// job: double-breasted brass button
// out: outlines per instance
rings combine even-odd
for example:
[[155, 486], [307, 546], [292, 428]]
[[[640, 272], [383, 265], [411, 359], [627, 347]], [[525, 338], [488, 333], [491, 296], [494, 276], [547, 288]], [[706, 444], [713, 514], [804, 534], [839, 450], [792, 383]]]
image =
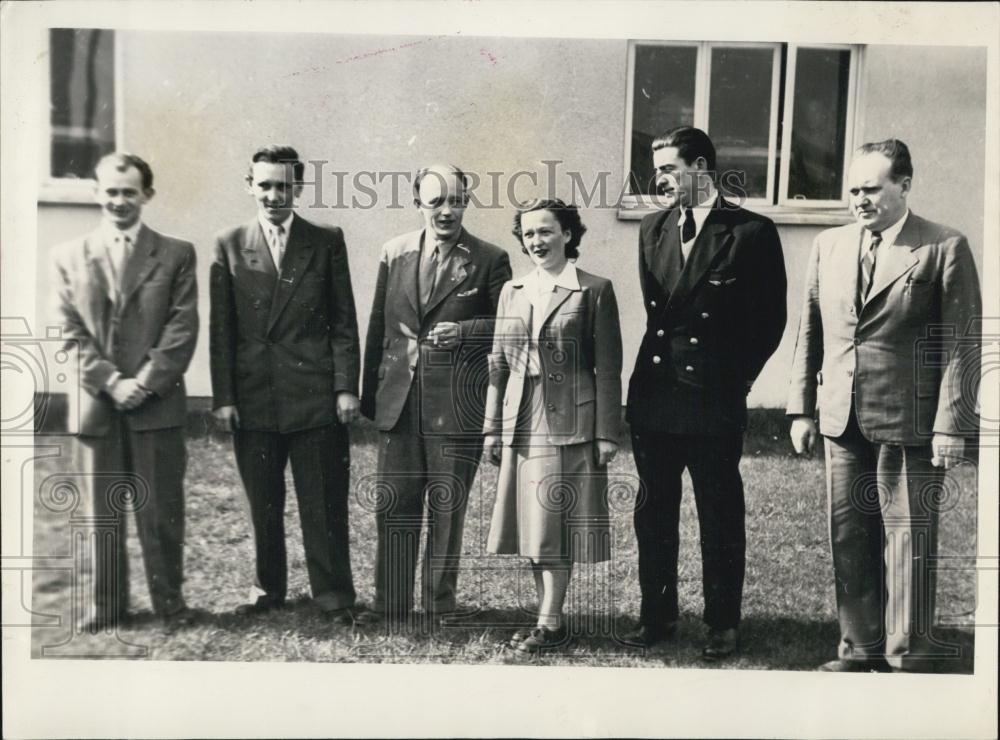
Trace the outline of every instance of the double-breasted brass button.
[[657, 304], [655, 300], [651, 300], [649, 303], [650, 307], [655, 308], [656, 308]]
[[694, 372], [694, 367], [689, 365], [685, 367], [685, 370], [688, 372]]
[[689, 341], [691, 345], [698, 345], [699, 341], [697, 337], [691, 337]]
[[665, 333], [663, 329], [661, 329], [656, 332], [656, 336], [659, 337], [663, 337]]
[[659, 364], [662, 362], [662, 358], [658, 355], [654, 355], [651, 361], [655, 364]]
[[701, 314], [701, 318], [704, 319], [708, 319], [710, 315], [709, 314], [708, 312], [702, 312]]

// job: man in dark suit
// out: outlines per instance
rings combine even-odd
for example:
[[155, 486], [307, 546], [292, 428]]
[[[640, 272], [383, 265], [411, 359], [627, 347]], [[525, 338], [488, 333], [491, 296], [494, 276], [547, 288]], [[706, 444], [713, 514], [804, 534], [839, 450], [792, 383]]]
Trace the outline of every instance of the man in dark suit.
[[746, 395], [780, 340], [786, 320], [786, 280], [780, 240], [772, 221], [725, 200], [716, 189], [715, 149], [709, 137], [699, 129], [679, 126], [652, 143], [658, 193], [665, 198], [669, 209], [646, 216], [640, 226], [639, 273], [648, 322], [629, 387], [627, 411], [636, 463], [642, 486], [634, 517], [638, 548], [642, 602], [639, 629], [625, 639], [646, 647], [674, 636], [678, 616], [677, 569], [682, 472], [686, 467], [691, 476], [699, 520], [703, 566], [704, 619], [710, 629], [702, 656], [709, 661], [726, 657], [737, 649], [745, 564], [744, 493], [739, 464], [747, 418]]
[[793, 366], [787, 413], [792, 417], [791, 436], [797, 453], [810, 453], [815, 442], [817, 400], [825, 443], [832, 549], [841, 637], [838, 658], [821, 666], [826, 671], [934, 670], [933, 656], [942, 646], [933, 639], [938, 513], [942, 507], [943, 469], [963, 460], [964, 438], [977, 431], [976, 395], [980, 378], [980, 331], [974, 322], [981, 314], [981, 299], [976, 269], [966, 238], [955, 230], [923, 219], [906, 206], [914, 171], [906, 144], [893, 139], [861, 146], [848, 172], [851, 205], [858, 222], [822, 232], [816, 239], [811, 256]]
[[[189, 623], [195, 617], [182, 598], [183, 565], [186, 392], [183, 377], [193, 354], [198, 332], [195, 251], [192, 244], [160, 234], [141, 222], [142, 207], [154, 196], [153, 174], [148, 164], [135, 155], [115, 153], [102, 158], [96, 168], [96, 196], [103, 217], [100, 227], [89, 235], [55, 248], [54, 259], [57, 306], [65, 337], [78, 348], [81, 386], [79, 438], [87, 450], [86, 465], [95, 515], [115, 520], [114, 540], [97, 542], [93, 580], [96, 607], [88, 628], [113, 631], [128, 615], [128, 576], [125, 524], [126, 498], [131, 498], [154, 612], [173, 625]], [[132, 497], [121, 497], [122, 489], [131, 491]]]
[[456, 167], [441, 165], [419, 171], [414, 181], [414, 201], [423, 216], [424, 228], [389, 240], [383, 248], [365, 349], [362, 410], [380, 429], [378, 476], [385, 498], [377, 513], [376, 611], [394, 620], [406, 619], [412, 611], [415, 574], [425, 494], [428, 500], [428, 537], [422, 576], [423, 607], [433, 619], [455, 612], [458, 570], [467, 497], [477, 469], [483, 445], [483, 421], [494, 320], [502, 286], [512, 276], [507, 252], [475, 237], [461, 226], [468, 197], [466, 176]]
[[215, 415], [233, 432], [236, 460], [248, 497], [255, 536], [257, 587], [264, 592], [252, 603], [238, 607], [238, 613], [263, 612], [284, 606], [288, 575], [284, 532], [285, 468], [290, 460], [298, 500], [308, 574], [314, 601], [322, 613], [343, 624], [362, 620], [365, 613], [356, 610], [348, 535], [349, 441], [347, 426], [358, 416], [359, 338], [345, 242], [340, 228], [318, 226], [293, 213], [294, 202], [302, 188], [303, 165], [292, 147], [268, 146], [254, 153], [246, 186], [258, 205], [256, 218], [219, 235], [210, 274], [211, 306], [211, 362]]

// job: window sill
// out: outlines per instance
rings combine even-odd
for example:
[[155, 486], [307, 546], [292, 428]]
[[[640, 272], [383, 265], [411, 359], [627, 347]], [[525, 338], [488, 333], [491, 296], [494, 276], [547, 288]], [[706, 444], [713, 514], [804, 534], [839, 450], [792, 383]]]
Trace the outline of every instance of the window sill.
[[[801, 225], [834, 226], [852, 223], [854, 219], [847, 208], [792, 208], [784, 206], [762, 205], [748, 205], [747, 209], [769, 218], [777, 225]], [[649, 214], [655, 212], [656, 208], [641, 205], [627, 206], [623, 204], [618, 210], [617, 215], [619, 220], [628, 221], [637, 221]]]
[[60, 204], [96, 206], [94, 199], [94, 189], [95, 181], [91, 179], [50, 179], [42, 181], [39, 189], [38, 202], [44, 204]]

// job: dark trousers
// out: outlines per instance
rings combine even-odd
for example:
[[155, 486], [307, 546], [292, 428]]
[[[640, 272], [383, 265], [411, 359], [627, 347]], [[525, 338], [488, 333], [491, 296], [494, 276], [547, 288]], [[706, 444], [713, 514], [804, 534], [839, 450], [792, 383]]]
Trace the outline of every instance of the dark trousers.
[[733, 628], [739, 624], [745, 567], [744, 491], [739, 469], [743, 440], [741, 433], [713, 436], [663, 433], [632, 429], [633, 452], [642, 486], [634, 514], [634, 523], [638, 545], [639, 577], [642, 598], [640, 622], [656, 630], [678, 618], [679, 611], [677, 594], [680, 507], [682, 495], [681, 473], [687, 467], [692, 480], [699, 523], [703, 566], [704, 620], [710, 628], [718, 630]]
[[238, 468], [247, 494], [255, 537], [257, 585], [264, 591], [268, 600], [283, 602], [287, 591], [287, 562], [284, 525], [286, 464], [290, 461], [299, 510], [308, 575], [312, 593], [321, 608], [329, 610], [353, 606], [355, 597], [349, 553], [348, 505], [349, 485], [349, 435], [345, 425], [335, 423], [325, 426], [286, 434], [269, 431], [237, 430], [234, 435], [234, 446]]
[[450, 437], [421, 434], [419, 394], [414, 384], [396, 426], [390, 431], [381, 433], [378, 460], [378, 482], [380, 490], [380, 503], [376, 516], [377, 534], [376, 585], [375, 609], [394, 619], [405, 618], [413, 609], [416, 567], [426, 499], [427, 540], [422, 571], [422, 602], [425, 610], [440, 613], [454, 611], [457, 604], [457, 583], [468, 494], [474, 480], [482, 451], [483, 440], [481, 436]]
[[931, 445], [908, 446], [873, 443], [864, 438], [853, 410], [846, 429], [841, 437], [825, 439], [831, 541], [836, 587], [837, 610], [841, 633], [839, 656], [843, 659], [865, 659], [884, 655], [893, 667], [920, 669], [920, 662], [934, 654], [934, 643], [931, 634], [934, 620], [936, 583], [934, 565], [937, 550], [938, 508], [949, 505], [942, 470], [931, 465]]
[[129, 598], [126, 523], [127, 511], [133, 510], [153, 609], [157, 615], [169, 615], [185, 606], [182, 596], [184, 523], [184, 500], [183, 481], [186, 464], [184, 432], [181, 427], [147, 431], [131, 430], [123, 415], [115, 414], [110, 431], [103, 437], [80, 437], [86, 449], [86, 465], [95, 521], [103, 535], [96, 538], [93, 581], [95, 617], [113, 621], [127, 614]]

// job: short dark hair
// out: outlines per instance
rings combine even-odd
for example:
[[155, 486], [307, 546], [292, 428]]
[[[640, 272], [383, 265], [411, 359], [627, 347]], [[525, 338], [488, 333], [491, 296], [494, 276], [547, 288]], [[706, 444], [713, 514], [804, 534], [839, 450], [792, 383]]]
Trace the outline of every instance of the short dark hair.
[[274, 164], [291, 164], [293, 169], [293, 177], [296, 182], [301, 182], [304, 174], [304, 165], [300, 160], [297, 152], [292, 146], [276, 145], [272, 144], [260, 148], [251, 156], [251, 163], [248, 173], [248, 178], [252, 178], [252, 164], [259, 162], [264, 162]]
[[414, 177], [412, 188], [414, 201], [420, 203], [419, 191], [419, 187], [422, 180], [431, 170], [442, 168], [454, 173], [463, 185], [463, 193], [467, 194], [469, 184], [468, 177], [461, 168], [451, 164], [437, 164], [426, 167], [424, 167], [417, 171]]
[[571, 231], [571, 236], [565, 247], [565, 254], [568, 259], [577, 259], [579, 255], [579, 246], [583, 236], [587, 230], [580, 217], [578, 209], [575, 205], [566, 203], [557, 197], [550, 199], [534, 199], [520, 206], [515, 213], [512, 232], [518, 239], [521, 244], [523, 253], [528, 254], [528, 250], [524, 246], [521, 227], [521, 219], [523, 214], [535, 211], [546, 210], [552, 212], [563, 230]]
[[124, 152], [113, 152], [101, 157], [94, 168], [94, 178], [97, 179], [97, 171], [106, 164], [113, 165], [118, 172], [124, 172], [133, 167], [137, 169], [141, 176], [142, 189], [147, 190], [153, 189], [153, 173], [148, 163], [137, 155]]
[[903, 141], [893, 138], [881, 141], [864, 143], [856, 151], [856, 155], [861, 156], [873, 153], [879, 153], [891, 161], [890, 177], [893, 182], [898, 182], [904, 178], [913, 176], [913, 169], [909, 149]]
[[700, 157], [705, 158], [707, 170], [714, 173], [716, 169], [716, 150], [709, 136], [703, 130], [690, 126], [679, 126], [669, 130], [654, 140], [651, 147], [654, 152], [667, 147], [677, 147], [678, 155], [689, 165]]

